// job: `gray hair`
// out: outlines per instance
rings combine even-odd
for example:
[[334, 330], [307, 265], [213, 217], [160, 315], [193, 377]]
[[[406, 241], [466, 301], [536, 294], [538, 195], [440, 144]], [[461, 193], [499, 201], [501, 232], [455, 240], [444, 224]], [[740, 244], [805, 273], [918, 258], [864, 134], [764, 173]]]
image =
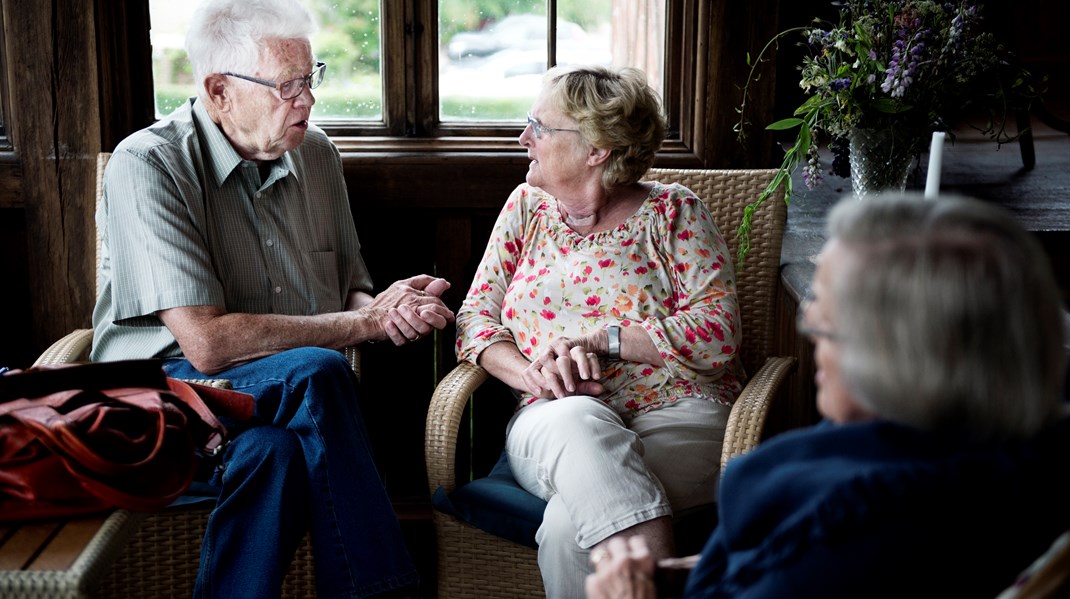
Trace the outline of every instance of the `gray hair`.
[[952, 428], [966, 431], [976, 438], [1010, 438], [1031, 435], [1062, 411], [1061, 390], [1066, 372], [1062, 302], [1049, 260], [1039, 243], [1002, 208], [975, 200], [948, 196], [929, 201], [915, 195], [902, 194], [861, 201], [846, 198], [833, 209], [828, 222], [829, 239], [838, 239], [850, 255], [843, 270], [833, 274], [831, 294], [843, 336], [841, 370], [844, 382], [859, 403], [883, 417], [925, 429]]
[[251, 74], [257, 70], [266, 41], [270, 40], [309, 39], [317, 29], [307, 9], [297, 0], [204, 0], [193, 13], [185, 41], [186, 50], [192, 66], [200, 95], [204, 96], [203, 81], [208, 75], [230, 71]]
[[550, 102], [567, 116], [577, 121], [582, 138], [595, 147], [612, 150], [602, 177], [602, 184], [606, 189], [633, 184], [643, 176], [652, 164], [665, 136], [665, 124], [658, 95], [647, 82], [646, 74], [638, 69], [627, 67], [617, 69], [596, 65], [592, 66], [558, 66], [548, 70], [544, 79]]

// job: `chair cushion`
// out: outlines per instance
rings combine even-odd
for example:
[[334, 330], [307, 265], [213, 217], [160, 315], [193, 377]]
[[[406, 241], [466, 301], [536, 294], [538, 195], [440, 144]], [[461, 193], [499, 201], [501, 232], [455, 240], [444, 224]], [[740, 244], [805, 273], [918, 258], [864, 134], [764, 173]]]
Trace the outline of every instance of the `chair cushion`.
[[[431, 498], [435, 508], [493, 535], [536, 549], [535, 534], [541, 523], [546, 502], [527, 492], [514, 480], [504, 449], [501, 456], [487, 477], [478, 479], [459, 487], [450, 495], [440, 486]], [[711, 503], [682, 510], [674, 516], [674, 530], [678, 550], [681, 555], [699, 553], [717, 522], [718, 516], [715, 504]]]
[[498, 461], [487, 476], [458, 487], [453, 493], [447, 494], [441, 486], [437, 489], [432, 498], [433, 507], [444, 513], [449, 514], [488, 533], [536, 549], [535, 534], [541, 523], [546, 502], [524, 490], [514, 479], [504, 450]]

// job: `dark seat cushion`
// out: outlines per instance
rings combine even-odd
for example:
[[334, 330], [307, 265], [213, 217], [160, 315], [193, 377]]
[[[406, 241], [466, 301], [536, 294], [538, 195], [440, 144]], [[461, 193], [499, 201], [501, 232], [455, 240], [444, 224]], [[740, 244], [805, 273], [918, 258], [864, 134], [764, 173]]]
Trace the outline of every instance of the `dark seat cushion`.
[[542, 520], [546, 502], [524, 490], [514, 479], [504, 450], [498, 461], [487, 476], [458, 487], [452, 494], [447, 494], [441, 486], [434, 493], [432, 501], [435, 508], [492, 534], [536, 549], [535, 534]]
[[[491, 534], [536, 549], [535, 534], [541, 523], [546, 502], [524, 490], [514, 479], [504, 450], [499, 459], [487, 477], [478, 479], [457, 488], [452, 494], [448, 494], [439, 486], [432, 499], [435, 508]], [[717, 522], [716, 505], [712, 503], [683, 510], [674, 516], [674, 526], [678, 555], [698, 554]]]

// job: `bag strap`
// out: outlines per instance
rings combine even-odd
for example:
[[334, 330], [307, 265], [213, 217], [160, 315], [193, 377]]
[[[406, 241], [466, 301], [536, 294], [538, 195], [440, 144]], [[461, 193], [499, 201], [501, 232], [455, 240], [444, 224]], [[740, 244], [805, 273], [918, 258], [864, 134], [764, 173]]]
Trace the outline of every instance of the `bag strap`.
[[[166, 382], [171, 393], [191, 409], [207, 427], [208, 432], [204, 439], [197, 439], [198, 449], [206, 455], [214, 457], [220, 453], [226, 444], [226, 429], [213, 412], [203, 401], [199, 392], [208, 393], [204, 389], [214, 389], [214, 388], [202, 385], [194, 385], [178, 379], [168, 377]], [[232, 391], [229, 393], [243, 395], [249, 398], [250, 406], [252, 402], [251, 396]]]

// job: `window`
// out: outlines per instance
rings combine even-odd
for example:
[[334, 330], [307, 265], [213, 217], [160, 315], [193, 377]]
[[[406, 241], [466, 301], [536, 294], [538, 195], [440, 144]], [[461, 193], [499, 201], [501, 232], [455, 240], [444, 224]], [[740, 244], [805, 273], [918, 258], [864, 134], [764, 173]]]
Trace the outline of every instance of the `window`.
[[[699, 12], [695, 1], [639, 0], [342, 0], [304, 0], [320, 27], [312, 41], [316, 58], [327, 63], [327, 77], [315, 94], [318, 101], [312, 117], [343, 149], [462, 151], [512, 150], [548, 65], [584, 62], [636, 66], [646, 71], [653, 86], [662, 94], [669, 123], [668, 151], [689, 151], [691, 112], [696, 89], [695, 58], [683, 49], [695, 47], [693, 25]], [[183, 48], [184, 34], [193, 3], [150, 0], [153, 70], [157, 117], [166, 115], [193, 92], [192, 73]]]

